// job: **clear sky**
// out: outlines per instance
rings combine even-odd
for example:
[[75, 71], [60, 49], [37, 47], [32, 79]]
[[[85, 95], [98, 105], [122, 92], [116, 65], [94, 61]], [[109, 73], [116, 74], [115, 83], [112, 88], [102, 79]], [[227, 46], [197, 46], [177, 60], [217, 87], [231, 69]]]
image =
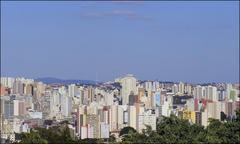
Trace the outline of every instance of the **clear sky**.
[[65, 79], [80, 79], [95, 80], [97, 74], [97, 80], [102, 81], [110, 80], [128, 73], [133, 73], [139, 80], [156, 79], [166, 81], [207, 82], [238, 82], [239, 76], [239, 2], [124, 2], [55, 2], [1, 2], [1, 67], [2, 75], [7, 76], [21, 76], [33, 78], [44, 77], [55, 77]]

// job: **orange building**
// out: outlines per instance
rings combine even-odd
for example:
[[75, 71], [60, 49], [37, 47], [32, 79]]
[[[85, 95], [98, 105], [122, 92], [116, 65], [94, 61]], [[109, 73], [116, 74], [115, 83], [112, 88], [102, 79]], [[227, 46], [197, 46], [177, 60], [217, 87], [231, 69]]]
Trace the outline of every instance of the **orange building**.
[[0, 96], [3, 96], [7, 94], [6, 87], [5, 87], [1, 85], [0, 86]]

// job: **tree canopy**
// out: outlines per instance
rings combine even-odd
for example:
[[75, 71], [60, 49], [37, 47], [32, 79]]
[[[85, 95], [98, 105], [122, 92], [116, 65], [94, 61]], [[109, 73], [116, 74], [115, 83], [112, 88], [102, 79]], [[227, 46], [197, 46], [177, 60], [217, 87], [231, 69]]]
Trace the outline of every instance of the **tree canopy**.
[[121, 136], [125, 134], [133, 133], [137, 132], [135, 129], [129, 126], [128, 127], [124, 127], [123, 130], [122, 128], [119, 134], [119, 136]]

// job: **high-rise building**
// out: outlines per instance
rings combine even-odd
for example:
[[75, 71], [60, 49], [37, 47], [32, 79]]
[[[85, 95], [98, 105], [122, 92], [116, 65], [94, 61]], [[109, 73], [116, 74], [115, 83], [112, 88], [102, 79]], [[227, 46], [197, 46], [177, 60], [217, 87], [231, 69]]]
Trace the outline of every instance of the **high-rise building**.
[[75, 84], [72, 84], [68, 86], [68, 89], [69, 97], [74, 97], [76, 94], [77, 89]]
[[81, 128], [82, 126], [86, 126], [86, 115], [82, 113], [79, 111], [77, 113], [77, 122], [76, 131], [80, 136], [81, 134]]
[[231, 99], [230, 96], [231, 91], [233, 88], [232, 84], [228, 83], [227, 85], [226, 83], [226, 89], [227, 95], [227, 99]]
[[150, 91], [154, 90], [153, 89], [153, 86], [151, 81], [146, 81], [144, 84], [144, 86], [145, 90]]
[[67, 117], [71, 116], [72, 108], [72, 97], [68, 97], [67, 95], [62, 95], [61, 98], [61, 111], [63, 115], [63, 116]]
[[188, 95], [192, 95], [192, 86], [188, 84], [185, 86], [185, 91]]
[[161, 91], [156, 91], [155, 94], [155, 105], [156, 103], [155, 107], [159, 107], [161, 103]]
[[21, 122], [20, 119], [16, 118], [13, 118], [13, 131], [16, 133], [20, 133]]
[[156, 116], [155, 114], [143, 113], [145, 114], [140, 114], [138, 115], [137, 124], [137, 128], [138, 132], [142, 132], [143, 129], [146, 129], [146, 125], [150, 126], [152, 129], [152, 130], [156, 130]]
[[103, 122], [106, 122], [104, 123], [109, 124], [110, 123], [109, 120], [109, 109], [108, 108], [104, 108], [103, 111]]
[[234, 106], [232, 101], [228, 101], [230, 102], [226, 102], [226, 107], [225, 105], [226, 111], [227, 116], [232, 117], [234, 114]]
[[110, 130], [113, 131], [118, 129], [118, 113], [117, 109], [118, 111], [118, 106], [117, 105], [113, 105], [110, 107], [111, 113], [110, 126]]
[[86, 126], [81, 126], [81, 134], [80, 135], [81, 139], [85, 139], [88, 138], [88, 129], [87, 131], [88, 127]]
[[129, 102], [128, 103], [129, 105], [133, 105], [138, 102], [138, 95], [134, 95], [134, 93], [132, 91], [129, 96]]
[[160, 85], [158, 81], [154, 81], [152, 85], [153, 87], [152, 86], [152, 91], [155, 91], [160, 88]]
[[88, 88], [88, 98], [89, 102], [93, 102], [94, 98], [94, 93], [95, 95], [94, 90], [91, 86], [89, 87]]
[[230, 97], [229, 95], [230, 100], [235, 101], [236, 101], [237, 97], [238, 94], [236, 93], [240, 92], [235, 89], [232, 89], [230, 92]]
[[1, 85], [0, 86], [0, 96], [3, 96], [7, 94], [8, 92], [7, 93], [7, 88], [5, 86]]
[[119, 108], [117, 109], [117, 113], [118, 117], [117, 115], [118, 119], [118, 129], [121, 129], [125, 126], [124, 121], [125, 123], [124, 119], [125, 117], [124, 114], [125, 109], [126, 110], [125, 106], [120, 105], [116, 108]]
[[201, 86], [199, 85], [195, 87], [194, 90], [193, 95], [195, 99], [199, 99], [203, 98], [203, 91]]
[[187, 105], [188, 110], [193, 111], [194, 111], [195, 107], [195, 103], [194, 99], [190, 98], [192, 99], [187, 99], [186, 102], [186, 107]]
[[61, 108], [61, 99], [62, 95], [56, 90], [53, 90], [51, 94], [50, 101], [50, 110], [51, 116], [56, 116], [56, 114], [58, 114], [60, 112]]
[[179, 94], [182, 95], [184, 94], [184, 89], [185, 91], [184, 87], [184, 83], [182, 82], [181, 81], [178, 85]]
[[86, 122], [87, 120], [87, 124], [90, 124], [93, 128], [93, 138], [99, 138], [100, 136], [100, 126], [99, 121], [100, 123], [100, 119], [99, 115], [87, 115]]
[[204, 126], [204, 127], [208, 126], [208, 117], [209, 119], [208, 114], [207, 110], [203, 112], [201, 112], [201, 117], [202, 115], [201, 120], [202, 124], [201, 122], [202, 126]]
[[4, 118], [7, 119], [12, 118], [14, 115], [14, 104], [13, 100], [5, 100], [1, 99], [1, 106], [2, 110], [1, 108], [1, 113], [4, 114]]
[[26, 109], [25, 102], [21, 100], [13, 100], [14, 110], [14, 116], [22, 116], [26, 114]]
[[34, 88], [32, 84], [24, 84], [24, 94], [26, 95], [33, 96]]
[[43, 93], [44, 95], [44, 93], [46, 89], [46, 84], [45, 84], [42, 82], [37, 82], [36, 84], [37, 96], [41, 96]]
[[162, 110], [161, 114], [164, 116], [170, 116], [170, 103], [168, 101], [164, 101], [164, 104], [162, 106]]
[[143, 102], [145, 94], [145, 89], [143, 88], [138, 88], [138, 97], [139, 101]]
[[226, 92], [227, 91], [221, 90], [217, 91], [218, 93], [218, 100], [220, 101], [224, 101], [225, 100]]
[[184, 109], [183, 112], [182, 118], [188, 120], [190, 121], [188, 122], [195, 123], [196, 121], [196, 117], [195, 112], [187, 109]]
[[135, 130], [136, 128], [136, 119], [137, 121], [136, 107], [134, 106], [129, 106], [128, 109], [128, 124], [129, 126], [134, 128]]
[[179, 89], [177, 85], [175, 83], [172, 87], [172, 91], [174, 94], [178, 93]]
[[109, 124], [104, 123], [100, 123], [100, 138], [109, 138]]
[[89, 123], [87, 126], [87, 137], [90, 138], [94, 138], [94, 130], [93, 125], [92, 127]]
[[14, 116], [18, 116], [19, 114], [19, 100], [13, 100], [14, 108]]
[[218, 101], [218, 97], [217, 88], [214, 86], [209, 86], [208, 85], [207, 90], [208, 88], [207, 93], [208, 91], [207, 95], [207, 99], [213, 101]]
[[13, 84], [13, 94], [18, 94], [22, 95], [24, 91], [24, 89], [22, 81], [18, 80], [16, 80]]
[[136, 78], [132, 75], [129, 74], [127, 75], [121, 79], [121, 87], [122, 85], [121, 94], [123, 102], [124, 105], [128, 104], [129, 96], [131, 93], [132, 91], [134, 95], [137, 94], [137, 89], [136, 82], [137, 82]]
[[19, 115], [22, 116], [26, 114], [27, 112], [26, 108], [25, 101], [19, 101]]
[[5, 87], [12, 88], [15, 80], [15, 78], [7, 77], [1, 77], [1, 84]]

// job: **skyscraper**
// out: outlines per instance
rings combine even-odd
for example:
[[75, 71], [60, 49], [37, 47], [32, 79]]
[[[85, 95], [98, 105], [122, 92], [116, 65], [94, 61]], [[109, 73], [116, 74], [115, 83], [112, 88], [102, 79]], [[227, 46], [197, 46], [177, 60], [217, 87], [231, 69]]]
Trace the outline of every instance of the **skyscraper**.
[[100, 123], [100, 138], [109, 138], [109, 125], [105, 123]]
[[136, 111], [136, 107], [134, 106], [129, 106], [128, 109], [128, 124], [129, 126], [134, 128], [134, 129], [138, 128], [136, 126], [137, 116]]
[[69, 97], [74, 97], [76, 93], [76, 88], [75, 84], [72, 84], [68, 86], [68, 89]]
[[99, 122], [100, 116], [98, 115], [87, 115], [86, 121], [88, 125], [89, 123], [93, 128], [93, 138], [99, 138], [100, 136], [100, 126]]
[[155, 93], [155, 103], [156, 105], [154, 106], [159, 107], [160, 105], [160, 100], [161, 102], [160, 96], [161, 98], [161, 93], [162, 92], [158, 91], [156, 92]]
[[121, 84], [122, 88], [121, 91], [121, 95], [123, 100], [123, 104], [125, 105], [128, 104], [129, 98], [130, 93], [133, 92], [133, 94], [137, 94], [137, 90], [136, 83], [137, 82], [136, 78], [132, 75], [129, 74], [127, 75], [121, 79]]
[[13, 94], [23, 94], [24, 90], [23, 84], [22, 81], [18, 80], [14, 82], [13, 85]]
[[208, 86], [208, 100], [217, 101], [218, 100], [217, 89], [216, 87], [212, 86]]
[[178, 86], [179, 94], [182, 95], [184, 94], [184, 83], [182, 82], [180, 82]]

